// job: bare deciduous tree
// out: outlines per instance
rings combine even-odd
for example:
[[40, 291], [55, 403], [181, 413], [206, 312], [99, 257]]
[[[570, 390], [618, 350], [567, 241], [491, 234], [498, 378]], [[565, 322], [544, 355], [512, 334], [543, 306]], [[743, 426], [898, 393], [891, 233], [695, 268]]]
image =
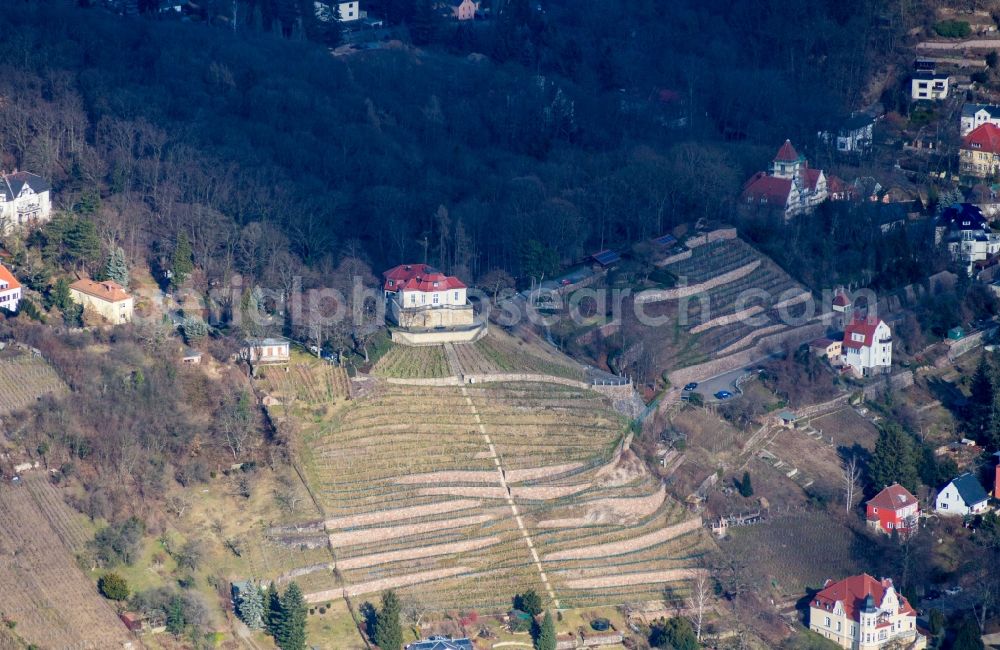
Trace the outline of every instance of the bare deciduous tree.
[[845, 511], [849, 513], [854, 506], [855, 497], [859, 490], [860, 485], [861, 469], [856, 456], [852, 455], [849, 460], [845, 462], [843, 469]]
[[711, 595], [710, 578], [707, 571], [702, 570], [696, 572], [693, 577], [691, 583], [691, 589], [688, 598], [689, 617], [695, 630], [697, 641], [701, 643], [704, 618], [705, 614]]

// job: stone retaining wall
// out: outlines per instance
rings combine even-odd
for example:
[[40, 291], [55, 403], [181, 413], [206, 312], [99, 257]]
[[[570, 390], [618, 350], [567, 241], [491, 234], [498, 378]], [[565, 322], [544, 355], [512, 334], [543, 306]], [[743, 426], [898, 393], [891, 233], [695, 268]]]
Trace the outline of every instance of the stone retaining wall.
[[885, 392], [887, 386], [894, 390], [900, 390], [908, 387], [914, 385], [914, 377], [912, 371], [906, 371], [882, 377], [866, 385], [862, 391], [865, 399], [874, 399], [881, 396]]
[[748, 275], [758, 268], [762, 262], [758, 259], [730, 271], [714, 277], [704, 282], [692, 285], [680, 286], [674, 288], [655, 291], [645, 291], [637, 295], [635, 299], [635, 303], [648, 303], [689, 297], [735, 281]]
[[414, 347], [436, 345], [447, 343], [472, 343], [483, 337], [487, 331], [486, 323], [482, 323], [479, 327], [465, 330], [449, 331], [431, 331], [417, 332], [395, 329], [391, 330], [391, 340], [395, 343]]

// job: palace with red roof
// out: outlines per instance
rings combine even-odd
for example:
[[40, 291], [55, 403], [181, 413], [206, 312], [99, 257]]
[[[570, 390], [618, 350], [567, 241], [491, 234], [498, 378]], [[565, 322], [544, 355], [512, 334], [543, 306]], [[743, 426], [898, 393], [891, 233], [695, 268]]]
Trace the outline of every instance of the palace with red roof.
[[918, 523], [919, 507], [917, 499], [904, 487], [896, 483], [885, 488], [866, 503], [866, 518], [869, 526], [889, 534], [895, 532], [904, 537], [916, 531]]
[[960, 171], [962, 175], [984, 178], [994, 177], [1000, 170], [1000, 127], [992, 123], [988, 122], [975, 128], [964, 137], [959, 152]]
[[474, 316], [472, 305], [468, 302], [466, 285], [455, 276], [447, 276], [426, 264], [403, 264], [384, 272], [383, 290], [387, 306], [387, 316], [392, 323], [402, 328], [417, 330], [464, 327], [473, 326]]
[[806, 159], [794, 149], [790, 141], [786, 140], [773, 159], [771, 169], [767, 172], [759, 172], [750, 178], [743, 187], [742, 198], [747, 206], [781, 211], [786, 220], [798, 214], [810, 211], [829, 197], [826, 174], [821, 170], [810, 168]]
[[13, 312], [17, 311], [18, 305], [22, 295], [22, 289], [20, 284], [10, 271], [2, 265], [0, 265], [0, 309], [4, 309]]
[[926, 647], [926, 639], [917, 629], [917, 614], [906, 598], [896, 591], [891, 579], [884, 578], [879, 580], [865, 573], [838, 581], [827, 580], [826, 585], [810, 600], [809, 629], [845, 648], [856, 650], [877, 650], [888, 646], [921, 649]]
[[882, 320], [874, 317], [861, 316], [852, 320], [845, 329], [842, 346], [842, 364], [849, 366], [857, 377], [891, 372], [892, 356], [892, 340], [890, 327]]

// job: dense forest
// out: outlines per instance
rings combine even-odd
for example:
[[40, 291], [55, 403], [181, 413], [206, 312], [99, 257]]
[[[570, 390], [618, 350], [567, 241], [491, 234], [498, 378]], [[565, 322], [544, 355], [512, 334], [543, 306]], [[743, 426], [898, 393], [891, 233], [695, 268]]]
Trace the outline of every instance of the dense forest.
[[[497, 4], [493, 20], [456, 28], [435, 18], [424, 50], [389, 48], [334, 58], [323, 44], [306, 39], [310, 18], [295, 3], [240, 3], [237, 30], [196, 22], [115, 16], [97, 8], [81, 9], [67, 3], [29, 4], [4, 13], [0, 61], [5, 69], [0, 120], [4, 166], [34, 170], [55, 182], [57, 205], [95, 223], [105, 248], [121, 244], [131, 261], [158, 268], [184, 232], [209, 283], [237, 273], [276, 286], [295, 273], [316, 284], [324, 282], [344, 253], [367, 260], [376, 271], [403, 260], [425, 259], [474, 280], [496, 267], [525, 277], [524, 252], [532, 239], [561, 261], [573, 261], [596, 249], [656, 234], [702, 217], [729, 220], [743, 178], [762, 165], [785, 137], [804, 137], [859, 103], [874, 58], [899, 27], [881, 20], [878, 2], [822, 2], [798, 9], [783, 3], [555, 3], [540, 10], [518, 0]], [[423, 3], [373, 2], [367, 10], [420, 24], [408, 7]], [[268, 23], [294, 16], [305, 32], [289, 39]]]

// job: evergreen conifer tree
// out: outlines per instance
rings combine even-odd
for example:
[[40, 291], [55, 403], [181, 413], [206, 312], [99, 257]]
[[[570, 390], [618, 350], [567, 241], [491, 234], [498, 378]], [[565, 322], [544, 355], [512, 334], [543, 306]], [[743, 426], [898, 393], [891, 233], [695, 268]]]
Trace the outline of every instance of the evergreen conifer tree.
[[121, 247], [116, 246], [111, 249], [106, 263], [104, 275], [108, 279], [118, 283], [127, 290], [129, 286], [129, 270], [125, 253]]
[[301, 590], [296, 583], [292, 582], [286, 590], [281, 599], [281, 609], [282, 613], [279, 633], [275, 635], [276, 642], [282, 650], [305, 650], [306, 631], [305, 633], [307, 607]]
[[175, 287], [182, 285], [194, 270], [193, 259], [193, 252], [188, 239], [186, 233], [182, 232], [178, 235], [173, 255], [171, 272], [172, 270], [171, 284]]
[[268, 633], [277, 640], [279, 636], [280, 628], [282, 621], [282, 606], [278, 589], [273, 581], [269, 586], [266, 595], [266, 604], [265, 625]]
[[555, 650], [556, 646], [556, 633], [553, 619], [550, 611], [546, 610], [544, 617], [534, 642], [536, 650]]
[[388, 590], [382, 593], [382, 604], [377, 616], [375, 629], [374, 640], [381, 650], [399, 650], [402, 646], [402, 631], [400, 623], [400, 604], [398, 598], [392, 590]]
[[256, 630], [261, 629], [264, 625], [264, 594], [256, 584], [250, 584], [247, 589], [241, 592], [237, 604], [237, 613], [241, 620], [252, 630]]

